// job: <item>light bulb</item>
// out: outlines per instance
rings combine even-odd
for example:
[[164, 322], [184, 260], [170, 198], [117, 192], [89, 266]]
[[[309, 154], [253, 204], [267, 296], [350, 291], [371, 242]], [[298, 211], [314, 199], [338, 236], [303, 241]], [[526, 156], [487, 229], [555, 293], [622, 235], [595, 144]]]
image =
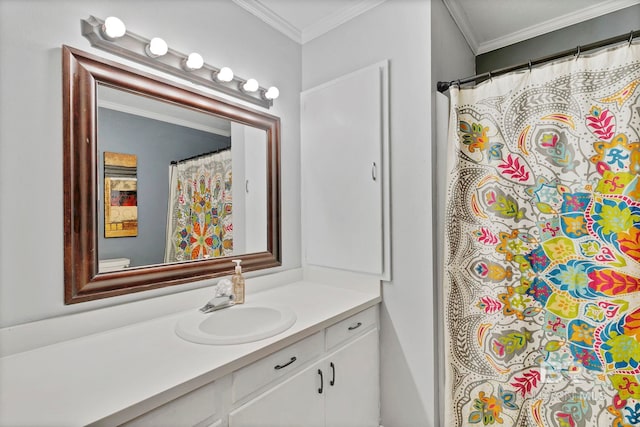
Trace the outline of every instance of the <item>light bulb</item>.
[[190, 71], [197, 70], [203, 67], [204, 63], [203, 57], [199, 54], [194, 52], [189, 54], [187, 60], [186, 58], [185, 66], [189, 72]]
[[122, 20], [116, 17], [112, 16], [106, 18], [102, 28], [103, 30], [103, 34], [109, 39], [116, 39], [123, 36], [126, 32], [126, 27]]
[[157, 37], [153, 37], [145, 48], [147, 55], [153, 58], [158, 57], [165, 55], [168, 51], [168, 46], [166, 42], [162, 39]]
[[242, 89], [247, 92], [254, 92], [258, 90], [259, 89], [259, 85], [256, 79], [249, 79], [242, 85]]
[[277, 87], [273, 86], [271, 87], [269, 87], [264, 96], [265, 96], [266, 99], [271, 100], [277, 99], [279, 96], [279, 90]]
[[216, 74], [215, 76], [218, 81], [223, 82], [229, 82], [233, 80], [234, 76], [234, 74], [232, 70], [228, 67], [222, 67]]

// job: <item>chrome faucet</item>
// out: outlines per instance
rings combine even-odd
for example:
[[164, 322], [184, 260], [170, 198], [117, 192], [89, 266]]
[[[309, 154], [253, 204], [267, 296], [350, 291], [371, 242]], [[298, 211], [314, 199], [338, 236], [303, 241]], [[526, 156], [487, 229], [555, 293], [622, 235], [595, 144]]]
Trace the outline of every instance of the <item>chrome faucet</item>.
[[225, 308], [233, 306], [235, 298], [233, 294], [229, 295], [219, 296], [213, 298], [209, 301], [204, 306], [200, 308], [200, 311], [204, 313], [209, 313]]
[[209, 313], [225, 308], [233, 306], [235, 303], [235, 296], [232, 291], [232, 286], [231, 282], [227, 279], [222, 279], [215, 287], [216, 292], [214, 297], [210, 300], [204, 306], [200, 308], [200, 311], [204, 313]]

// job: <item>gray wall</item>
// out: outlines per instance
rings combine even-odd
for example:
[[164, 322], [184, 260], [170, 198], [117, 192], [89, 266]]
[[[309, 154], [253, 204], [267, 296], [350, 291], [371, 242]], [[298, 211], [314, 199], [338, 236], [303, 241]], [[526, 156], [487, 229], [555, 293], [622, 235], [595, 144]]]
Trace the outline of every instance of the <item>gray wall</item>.
[[131, 267], [162, 263], [164, 259], [168, 197], [169, 193], [168, 164], [173, 161], [231, 146], [231, 138], [165, 122], [100, 107], [98, 117], [98, 137], [100, 190], [103, 191], [103, 152], [112, 152], [137, 155], [138, 201], [138, 236], [132, 237], [104, 238], [104, 211], [102, 202], [98, 207], [99, 218], [98, 229], [99, 233], [98, 250], [98, 259], [118, 258], [122, 257], [131, 259]]
[[[577, 49], [577, 45], [585, 45], [632, 31], [640, 29], [640, 4], [624, 9], [574, 25], [518, 43], [476, 56], [476, 73], [481, 74], [493, 70], [519, 64], [526, 63], [531, 59], [540, 58], [570, 49]], [[444, 79], [451, 80], [456, 76]], [[460, 74], [459, 78], [467, 77]]]
[[448, 127], [449, 107], [448, 100], [444, 95], [436, 91], [436, 81], [446, 81], [453, 75], [471, 75], [475, 73], [475, 59], [472, 51], [441, 0], [431, 0], [432, 11], [431, 16], [432, 73], [431, 83], [433, 107], [432, 122], [432, 141], [433, 219], [432, 225], [434, 268], [433, 272], [434, 288], [434, 305], [433, 310], [435, 334], [436, 361], [433, 384], [436, 389], [435, 397], [438, 414], [435, 425], [442, 425], [440, 420], [443, 412], [444, 378], [444, 334], [443, 324], [444, 314], [442, 285], [444, 266], [444, 243], [447, 166]]

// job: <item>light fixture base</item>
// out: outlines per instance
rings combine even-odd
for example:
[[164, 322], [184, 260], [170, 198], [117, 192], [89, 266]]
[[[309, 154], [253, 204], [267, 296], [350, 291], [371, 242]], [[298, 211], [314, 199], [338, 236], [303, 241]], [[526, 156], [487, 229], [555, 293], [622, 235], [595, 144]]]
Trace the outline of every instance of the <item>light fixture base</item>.
[[82, 35], [89, 40], [91, 46], [178, 77], [268, 109], [273, 105], [273, 101], [265, 99], [259, 95], [264, 88], [260, 88], [254, 93], [249, 93], [238, 89], [239, 84], [246, 80], [236, 76], [229, 82], [222, 82], [211, 79], [212, 74], [221, 70], [205, 63], [200, 69], [188, 71], [183, 70], [182, 63], [189, 56], [169, 48], [165, 55], [153, 58], [148, 56], [146, 49], [150, 41], [127, 30], [123, 36], [113, 40], [106, 39], [100, 30], [105, 22], [91, 15], [88, 19], [81, 19]]

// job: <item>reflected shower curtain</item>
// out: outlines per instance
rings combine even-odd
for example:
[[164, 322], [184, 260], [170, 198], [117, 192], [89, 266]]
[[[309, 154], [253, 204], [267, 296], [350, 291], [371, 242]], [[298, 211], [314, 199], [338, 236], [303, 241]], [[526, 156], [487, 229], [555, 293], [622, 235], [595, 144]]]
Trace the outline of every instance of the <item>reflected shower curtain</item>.
[[588, 56], [582, 55], [536, 69], [496, 77], [473, 88], [451, 88], [451, 101], [444, 276], [446, 363], [445, 426], [503, 425], [508, 426], [640, 426], [640, 45], [627, 45]]
[[167, 239], [165, 251], [165, 262], [171, 262], [203, 259], [231, 255], [233, 250], [232, 193], [232, 172], [231, 149], [190, 160], [182, 161], [170, 166], [170, 188], [167, 224]]

